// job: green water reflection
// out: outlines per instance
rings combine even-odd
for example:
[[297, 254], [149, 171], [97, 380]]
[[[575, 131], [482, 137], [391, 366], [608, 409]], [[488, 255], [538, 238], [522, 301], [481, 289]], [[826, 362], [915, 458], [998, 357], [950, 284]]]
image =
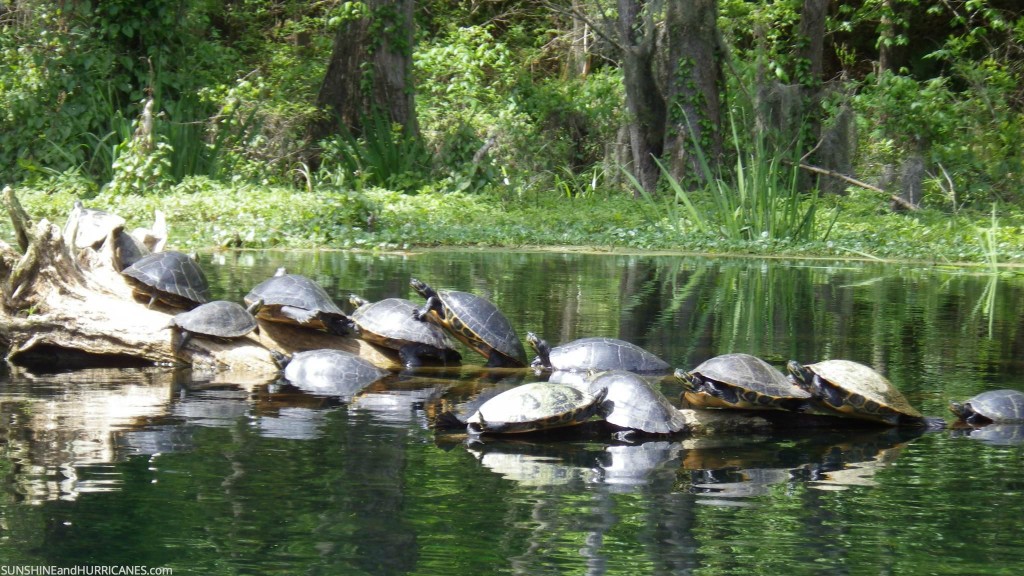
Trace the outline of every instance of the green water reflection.
[[[493, 384], [470, 369], [444, 376], [406, 377], [348, 402], [307, 396], [281, 384], [252, 388], [191, 382], [160, 368], [39, 375], [16, 370], [1, 375], [0, 402], [0, 564], [11, 566], [127, 565], [174, 568], [174, 574], [928, 574], [1019, 574], [1024, 567], [1024, 479], [1020, 430], [987, 437], [947, 431], [917, 435], [889, 431], [839, 430], [646, 442], [633, 445], [573, 437], [470, 444], [435, 435], [426, 422], [430, 403], [454, 392]], [[218, 295], [236, 300], [280, 265], [314, 277], [340, 300], [352, 291], [367, 297], [410, 296], [409, 277], [489, 296], [522, 332], [533, 330], [555, 343], [592, 335], [616, 336], [643, 345], [678, 367], [691, 367], [715, 354], [743, 350], [778, 364], [843, 356], [881, 368], [927, 415], [946, 416], [947, 401], [1001, 386], [1022, 388], [1022, 279], [907, 266], [512, 252], [434, 252], [404, 255], [242, 252], [207, 256], [203, 262]]]

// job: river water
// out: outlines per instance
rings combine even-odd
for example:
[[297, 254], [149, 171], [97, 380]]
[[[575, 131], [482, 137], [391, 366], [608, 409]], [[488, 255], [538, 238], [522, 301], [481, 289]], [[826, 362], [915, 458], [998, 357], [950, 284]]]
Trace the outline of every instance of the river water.
[[[0, 567], [118, 566], [173, 570], [173, 574], [889, 574], [1020, 574], [1024, 568], [1024, 433], [1014, 429], [917, 433], [844, 428], [625, 443], [573, 435], [477, 443], [432, 431], [428, 418], [437, 402], [501, 383], [514, 384], [538, 378], [529, 372], [487, 372], [467, 349], [465, 368], [448, 373], [406, 374], [351, 398], [312, 397], [286, 385], [197, 382], [166, 368], [95, 369], [47, 375], [12, 367], [0, 375]], [[534, 331], [555, 344], [586, 336], [613, 336], [640, 344], [678, 367], [690, 368], [712, 355], [734, 351], [755, 354], [782, 368], [790, 357], [807, 363], [829, 358], [848, 358], [872, 365], [887, 375], [924, 414], [950, 419], [947, 402], [994, 388], [1024, 388], [1024, 285], [1021, 278], [934, 267], [819, 261], [706, 259], [676, 256], [480, 251], [439, 251], [404, 254], [237, 252], [202, 257], [216, 296], [236, 300], [281, 265], [315, 278], [341, 302], [352, 292], [371, 299], [393, 296], [417, 298], [408, 287], [409, 278], [490, 297], [521, 332]], [[679, 389], [665, 382], [661, 388], [673, 399]]]

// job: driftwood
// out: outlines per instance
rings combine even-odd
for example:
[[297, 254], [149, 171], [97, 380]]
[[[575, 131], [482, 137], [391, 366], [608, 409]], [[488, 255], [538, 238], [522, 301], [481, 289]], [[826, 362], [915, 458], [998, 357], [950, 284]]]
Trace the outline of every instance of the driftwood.
[[179, 352], [174, 349], [176, 337], [168, 326], [171, 317], [180, 310], [147, 306], [135, 300], [130, 287], [116, 269], [110, 240], [98, 250], [91, 248], [76, 249], [68, 242], [60, 228], [44, 219], [34, 223], [21, 206], [10, 186], [3, 190], [3, 202], [11, 219], [20, 252], [0, 240], [0, 347], [6, 348], [9, 362], [55, 366], [62, 363], [105, 365], [179, 364], [191, 367], [195, 374], [243, 382], [266, 381], [277, 377], [280, 371], [273, 352], [287, 354], [313, 348], [336, 348], [356, 353], [385, 368], [398, 368], [397, 360], [375, 347], [357, 339], [261, 322], [261, 332], [228, 343], [193, 337]]
[[[895, 204], [900, 206], [905, 209], [912, 211], [918, 210], [919, 206], [897, 195], [891, 194], [878, 187], [856, 179], [832, 170], [810, 165], [803, 163], [799, 163], [799, 168], [813, 173], [827, 176], [841, 180], [858, 187], [889, 196], [889, 199]], [[786, 161], [787, 165], [793, 163]]]

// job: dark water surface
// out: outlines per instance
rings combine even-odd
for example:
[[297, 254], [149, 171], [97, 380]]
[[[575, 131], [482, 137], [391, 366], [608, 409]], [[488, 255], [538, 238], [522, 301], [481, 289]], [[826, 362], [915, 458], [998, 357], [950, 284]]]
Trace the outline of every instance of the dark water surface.
[[[191, 382], [165, 368], [79, 371], [66, 375], [0, 372], [0, 566], [137, 566], [173, 568], [174, 574], [1020, 574], [1024, 569], [1024, 433], [1014, 429], [912, 434], [889, 430], [825, 430], [627, 444], [568, 437], [465, 444], [461, 438], [434, 435], [427, 414], [439, 400], [495, 384], [535, 380], [532, 374], [488, 374], [468, 366], [452, 374], [408, 375], [346, 401], [305, 395], [283, 384], [252, 386]], [[782, 367], [787, 359], [853, 358], [882, 370], [925, 415], [947, 417], [947, 402], [993, 388], [1024, 388], [1024, 280], [931, 267], [644, 256], [498, 252], [434, 252], [410, 255], [245, 253], [203, 258], [217, 296], [236, 300], [281, 265], [316, 278], [341, 301], [352, 291], [370, 299], [412, 295], [407, 283], [413, 275], [438, 287], [470, 291], [492, 298], [521, 332], [535, 331], [555, 343], [586, 336], [616, 336], [642, 345], [677, 366], [689, 368], [715, 354], [742, 350]], [[679, 390], [666, 382], [662, 390], [674, 398]]]

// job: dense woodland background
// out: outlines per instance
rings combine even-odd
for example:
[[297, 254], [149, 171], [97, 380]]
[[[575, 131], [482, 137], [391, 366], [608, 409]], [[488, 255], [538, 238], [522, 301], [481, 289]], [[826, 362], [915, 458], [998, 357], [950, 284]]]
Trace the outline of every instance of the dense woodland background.
[[[429, 192], [497, 193], [511, 203], [533, 195], [623, 194], [643, 202], [666, 197], [689, 226], [800, 238], [814, 214], [806, 199], [863, 188], [879, 192], [879, 204], [906, 210], [921, 206], [953, 215], [962, 209], [1021, 205], [1024, 180], [1024, 8], [1010, 0], [900, 0], [747, 2], [735, 0], [501, 1], [458, 2], [387, 0], [360, 2], [280, 0], [5, 0], [0, 7], [0, 181], [14, 185], [69, 188], [81, 197], [158, 194], [191, 181], [286, 186], [327, 194], [377, 187], [408, 195]], [[749, 212], [744, 221], [730, 222], [729, 213]], [[759, 210], [772, 222], [755, 223]]]

